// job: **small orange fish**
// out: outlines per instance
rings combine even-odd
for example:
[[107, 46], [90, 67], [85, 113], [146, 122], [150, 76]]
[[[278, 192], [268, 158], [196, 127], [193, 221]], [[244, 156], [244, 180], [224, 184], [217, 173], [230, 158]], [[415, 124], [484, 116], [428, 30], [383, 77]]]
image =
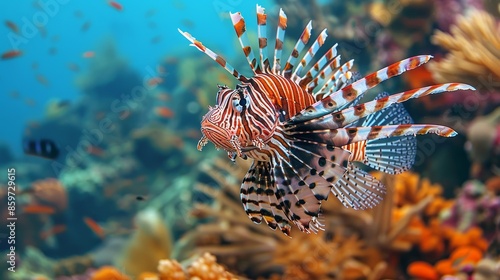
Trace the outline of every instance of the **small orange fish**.
[[59, 234], [63, 232], [67, 229], [66, 225], [55, 225], [55, 226], [45, 231], [42, 231], [40, 234], [40, 238], [43, 240], [45, 240], [54, 235], [55, 235]]
[[7, 20], [6, 19], [5, 24], [6, 26], [14, 32], [18, 34], [19, 34], [19, 29], [17, 25], [14, 22]]
[[85, 223], [96, 235], [102, 239], [104, 239], [105, 235], [104, 229], [94, 220], [93, 219], [88, 217], [84, 217], [84, 221]]
[[114, 8], [119, 11], [122, 11], [123, 10], [123, 6], [119, 3], [115, 1], [109, 1], [108, 4]]
[[147, 11], [145, 15], [145, 17], [149, 17], [153, 16], [156, 12], [156, 11], [155, 9], [151, 9]]
[[37, 68], [38, 70], [38, 63], [37, 62], [33, 62], [32, 65], [32, 69], [36, 70]]
[[26, 98], [24, 101], [26, 105], [32, 107], [36, 105], [36, 102], [32, 99], [30, 98]]
[[4, 60], [18, 57], [22, 55], [22, 51], [18, 50], [9, 50], [11, 51], [4, 52], [1, 56], [2, 59]]
[[74, 72], [79, 72], [80, 69], [78, 65], [74, 63], [68, 63], [67, 65], [68, 69]]
[[162, 92], [157, 94], [157, 99], [163, 101], [169, 101], [170, 99], [170, 97], [168, 93]]
[[41, 74], [37, 74], [36, 77], [37, 81], [41, 84], [48, 87], [50, 85], [49, 82], [45, 76]]
[[95, 53], [92, 51], [87, 51], [85, 52], [81, 55], [85, 58], [91, 58], [95, 56]]
[[166, 118], [170, 118], [174, 115], [172, 110], [166, 107], [158, 107], [156, 108], [155, 109], [155, 114], [161, 117]]
[[51, 215], [55, 213], [55, 209], [53, 207], [42, 205], [28, 205], [24, 207], [23, 208], [23, 212], [27, 214], [46, 214]]
[[52, 55], [53, 55], [57, 54], [57, 48], [55, 47], [51, 47], [48, 51], [49, 54]]
[[147, 85], [151, 87], [157, 86], [159, 84], [163, 82], [163, 79], [159, 77], [154, 77], [152, 78], [147, 81]]
[[11, 91], [9, 95], [11, 98], [17, 98], [15, 99], [19, 98], [20, 95], [19, 92], [14, 90], [15, 91]]
[[126, 119], [131, 115], [131, 111], [129, 110], [121, 112], [119, 118], [122, 120]]
[[87, 149], [87, 153], [91, 154], [92, 155], [100, 157], [104, 155], [104, 150], [99, 147], [92, 145], [90, 145]]
[[158, 35], [154, 37], [151, 39], [151, 44], [156, 44], [160, 42], [162, 38], [160, 35]]
[[77, 18], [82, 18], [83, 16], [83, 12], [79, 10], [75, 10], [77, 11], [74, 11], [74, 16]]
[[90, 21], [86, 21], [81, 27], [82, 28], [80, 28], [82, 32], [83, 32], [87, 31], [90, 27], [91, 26], [91, 22]]

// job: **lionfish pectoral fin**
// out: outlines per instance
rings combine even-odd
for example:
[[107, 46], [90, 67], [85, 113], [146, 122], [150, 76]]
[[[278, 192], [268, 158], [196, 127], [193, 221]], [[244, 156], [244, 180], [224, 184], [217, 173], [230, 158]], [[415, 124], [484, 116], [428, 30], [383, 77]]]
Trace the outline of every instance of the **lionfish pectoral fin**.
[[279, 228], [283, 232], [288, 235], [290, 235], [291, 227], [286, 215], [279, 204], [275, 193], [276, 191], [273, 171], [269, 162], [259, 161], [254, 161], [252, 165], [246, 174], [243, 180], [240, 191], [240, 196], [245, 210], [250, 219], [256, 223], [261, 223], [263, 218], [269, 227], [273, 229]]
[[274, 158], [274, 175], [277, 188], [276, 195], [288, 218], [291, 221], [302, 231], [315, 233], [322, 228], [322, 224], [317, 220], [320, 213], [321, 202], [327, 199], [332, 186], [342, 177], [346, 169], [350, 152], [340, 148], [314, 143], [298, 142], [291, 142], [288, 152], [288, 158]]
[[382, 201], [385, 190], [385, 186], [370, 174], [360, 169], [351, 162], [349, 162], [347, 169], [345, 173], [340, 180], [336, 183], [332, 189], [332, 193], [340, 200], [343, 205], [357, 210], [361, 210], [374, 207]]

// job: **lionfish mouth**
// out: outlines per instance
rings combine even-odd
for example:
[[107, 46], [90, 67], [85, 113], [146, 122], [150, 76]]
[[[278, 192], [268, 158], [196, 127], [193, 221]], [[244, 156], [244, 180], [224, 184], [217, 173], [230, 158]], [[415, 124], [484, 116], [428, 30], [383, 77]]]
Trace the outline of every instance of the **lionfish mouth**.
[[229, 138], [230, 138], [226, 131], [225, 131], [218, 127], [202, 126], [201, 131], [203, 135], [201, 139], [199, 140], [198, 145], [198, 150], [202, 151], [201, 150], [203, 146], [205, 146], [208, 141], [210, 141], [218, 148], [230, 149], [231, 147], [224, 144], [227, 143]]

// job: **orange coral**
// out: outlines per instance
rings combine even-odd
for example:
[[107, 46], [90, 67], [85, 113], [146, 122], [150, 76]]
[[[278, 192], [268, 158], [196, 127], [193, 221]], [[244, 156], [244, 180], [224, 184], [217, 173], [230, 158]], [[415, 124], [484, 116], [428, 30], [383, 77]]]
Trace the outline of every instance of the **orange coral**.
[[209, 253], [205, 253], [203, 256], [194, 261], [191, 265], [187, 270], [190, 277], [190, 279], [211, 280], [235, 280], [238, 279], [230, 273], [225, 270], [222, 266], [217, 263], [215, 257]]
[[439, 279], [439, 276], [435, 268], [430, 264], [426, 262], [421, 261], [417, 261], [410, 264], [407, 269], [407, 272], [409, 275], [418, 279], [427, 280], [435, 280]]
[[123, 274], [115, 268], [110, 266], [104, 266], [97, 270], [92, 276], [91, 280], [129, 280], [130, 278]]
[[158, 269], [159, 275], [161, 280], [183, 280], [187, 279], [187, 277], [181, 265], [177, 261], [173, 260], [160, 260], [158, 264]]

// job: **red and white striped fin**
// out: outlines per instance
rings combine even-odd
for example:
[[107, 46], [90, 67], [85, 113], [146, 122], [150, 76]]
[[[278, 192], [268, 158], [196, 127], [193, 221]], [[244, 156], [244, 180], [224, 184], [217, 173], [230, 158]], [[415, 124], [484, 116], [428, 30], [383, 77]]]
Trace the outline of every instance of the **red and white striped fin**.
[[337, 48], [338, 44], [336, 44], [330, 48], [311, 68], [306, 74], [301, 77], [297, 77], [295, 81], [297, 83], [303, 88], [309, 88], [309, 84], [313, 82], [313, 79], [317, 84], [318, 75], [319, 71], [328, 64], [339, 64], [341, 57], [339, 54], [337, 57]]
[[268, 42], [267, 35], [267, 16], [265, 13], [265, 9], [261, 6], [257, 4], [256, 6], [257, 12], [258, 39], [259, 45], [260, 64], [263, 72], [270, 72], [270, 63], [268, 58], [267, 47]]
[[312, 21], [309, 21], [309, 22], [304, 29], [300, 37], [297, 41], [292, 52], [291, 53], [287, 61], [283, 70], [283, 76], [287, 78], [291, 78], [293, 68], [294, 68], [300, 54], [303, 50], [305, 46], [308, 43], [311, 36], [312, 25]]
[[187, 39], [191, 42], [191, 46], [195, 47], [200, 51], [206, 54], [220, 65], [236, 78], [241, 81], [247, 81], [248, 79], [244, 76], [242, 75], [236, 70], [228, 63], [226, 61], [223, 57], [217, 54], [208, 48], [203, 45], [200, 41], [196, 40], [193, 36], [186, 32], [181, 31], [183, 30], [178, 29], [179, 32]]
[[289, 158], [285, 159], [278, 157], [275, 160], [274, 168], [275, 180], [278, 191], [277, 196], [280, 203], [288, 217], [301, 231], [310, 232], [316, 232], [321, 229], [321, 225], [317, 219], [320, 209], [321, 201], [327, 199], [332, 186], [344, 174], [350, 152], [340, 148], [320, 144], [308, 143], [292, 143], [289, 152]]
[[[351, 75], [350, 71], [354, 63], [354, 59], [351, 59], [340, 67], [323, 85], [320, 89], [313, 93], [313, 94], [318, 101], [330, 95], [339, 89], [341, 85], [345, 85], [345, 82], [350, 79]], [[311, 92], [316, 86], [320, 84], [319, 80], [316, 84], [311, 84], [308, 88]]]
[[291, 77], [292, 80], [295, 80], [296, 78], [301, 76], [301, 73], [302, 69], [306, 67], [311, 61], [316, 54], [320, 47], [324, 44], [327, 37], [328, 37], [327, 31], [326, 27], [318, 36], [317, 38], [303, 57], [300, 62], [295, 69]]
[[303, 131], [288, 131], [287, 134], [293, 137], [295, 141], [312, 141], [326, 144], [336, 146], [338, 147], [361, 141], [391, 137], [412, 135], [433, 133], [445, 137], [451, 137], [456, 136], [457, 133], [452, 129], [446, 126], [425, 124], [402, 124], [400, 125], [374, 126], [370, 127], [357, 127], [319, 130]]
[[334, 111], [338, 108], [352, 101], [369, 89], [392, 77], [399, 75], [408, 70], [413, 69], [429, 61], [432, 56], [428, 55], [421, 55], [412, 57], [393, 64], [369, 75], [339, 90], [306, 108], [289, 120], [290, 123], [296, 123], [305, 121], [320, 117]]
[[260, 68], [252, 51], [246, 32], [246, 25], [245, 21], [240, 12], [232, 14], [231, 12], [230, 15], [231, 19], [238, 38], [241, 46], [249, 65], [254, 73], [261, 73]]
[[344, 127], [360, 119], [368, 116], [374, 113], [384, 109], [396, 103], [401, 103], [414, 98], [418, 98], [429, 95], [459, 90], [470, 90], [474, 88], [467, 84], [455, 83], [447, 83], [449, 84], [444, 84], [429, 86], [417, 89], [410, 90], [403, 92], [391, 95], [375, 100], [361, 104], [311, 120], [296, 124], [286, 128], [286, 130], [303, 131], [310, 130], [333, 129]]
[[275, 49], [273, 63], [273, 73], [278, 75], [280, 73], [281, 69], [281, 56], [284, 43], [285, 32], [287, 25], [287, 19], [286, 15], [280, 7], [278, 25], [277, 29], [276, 38]]
[[372, 208], [381, 202], [385, 193], [385, 186], [379, 181], [371, 175], [356, 166], [350, 161], [344, 174], [333, 187], [331, 191], [340, 201], [344, 206], [352, 208], [356, 210], [362, 210]]
[[334, 70], [339, 68], [340, 64], [340, 56], [337, 56], [336, 58], [330, 61], [328, 65], [321, 70], [311, 82], [306, 85], [302, 83], [299, 83], [307, 92], [312, 93], [312, 92], [318, 85], [319, 84], [323, 84], [326, 79], [330, 79], [334, 74], [333, 73]]
[[274, 229], [278, 228], [285, 233], [290, 233], [291, 227], [286, 215], [279, 204], [275, 194], [275, 189], [274, 174], [269, 162], [254, 161], [252, 165], [243, 180], [240, 191], [240, 197], [246, 212], [250, 219], [256, 223], [260, 223], [263, 219], [270, 228]]

